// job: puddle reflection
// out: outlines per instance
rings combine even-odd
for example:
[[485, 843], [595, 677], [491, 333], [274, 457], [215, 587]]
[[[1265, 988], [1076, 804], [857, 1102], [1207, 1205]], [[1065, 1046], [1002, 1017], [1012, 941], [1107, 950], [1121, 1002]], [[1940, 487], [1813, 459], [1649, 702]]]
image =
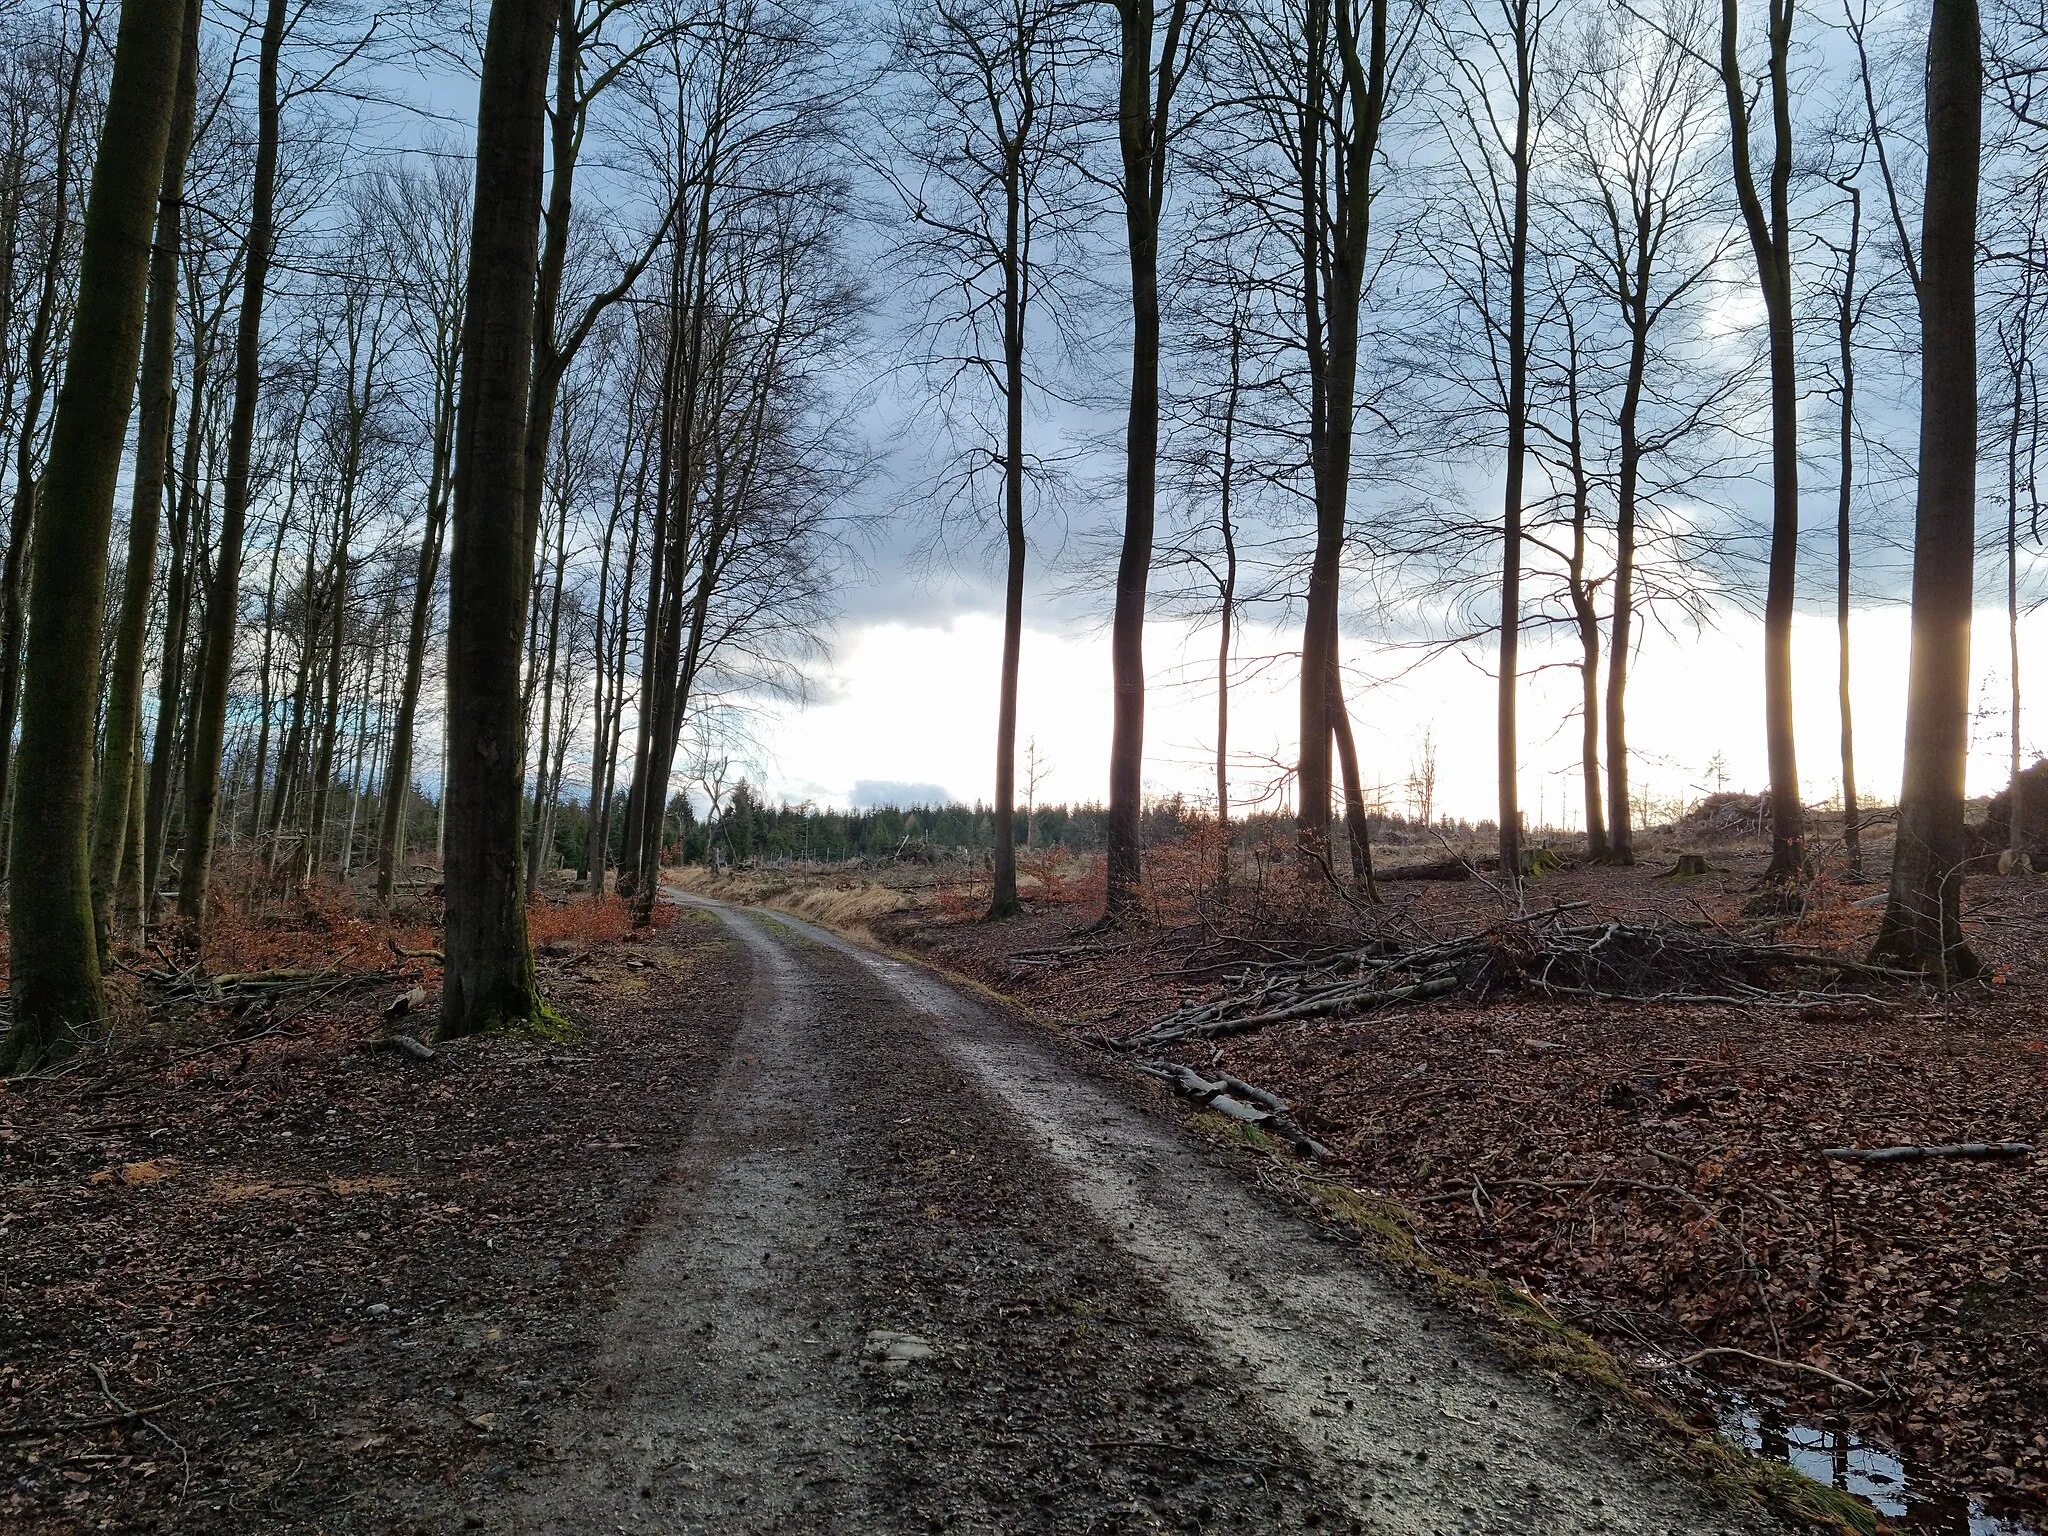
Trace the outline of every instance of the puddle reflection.
[[1847, 1429], [1789, 1422], [1772, 1410], [1737, 1404], [1723, 1416], [1723, 1433], [1752, 1452], [1786, 1463], [1815, 1480], [1847, 1492], [1871, 1504], [1899, 1530], [1934, 1536], [2041, 1536], [2042, 1529], [2031, 1522], [1988, 1514], [1981, 1504], [1962, 1493], [1939, 1486], [1889, 1450], [1863, 1440]]

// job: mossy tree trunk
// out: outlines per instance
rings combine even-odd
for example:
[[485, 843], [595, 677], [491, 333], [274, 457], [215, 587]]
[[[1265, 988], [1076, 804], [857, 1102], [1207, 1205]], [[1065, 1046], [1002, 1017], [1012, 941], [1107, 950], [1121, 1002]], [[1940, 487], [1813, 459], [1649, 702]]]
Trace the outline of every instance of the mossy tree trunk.
[[185, 172], [193, 137], [198, 71], [200, 0], [186, 0], [186, 25], [156, 219], [156, 237], [150, 258], [134, 482], [121, 608], [107, 699], [104, 739], [93, 833], [92, 886], [94, 914], [103, 964], [109, 952], [112, 913], [126, 853], [130, 838], [131, 781], [138, 776], [143, 674], [158, 539], [175, 404], [174, 371]]
[[[26, 387], [16, 444], [15, 482], [4, 562], [0, 562], [0, 814], [5, 812], [14, 772], [14, 726], [19, 705], [26, 584], [31, 561], [37, 489], [36, 459], [53, 358], [57, 355], [63, 318], [61, 296], [71, 233], [70, 217], [74, 143], [85, 69], [92, 42], [92, 28], [83, 2], [78, 8], [79, 37], [58, 105], [50, 195], [50, 226], [37, 288], [36, 311], [26, 343], [24, 368]], [[5, 874], [6, 850], [0, 847], [0, 874]]]
[[102, 1023], [106, 1008], [92, 918], [88, 834], [102, 616], [114, 498], [141, 347], [151, 239], [187, 22], [187, 0], [130, 0], [122, 11], [106, 111], [85, 219], [71, 340], [34, 524], [40, 557], [31, 581], [12, 845], [12, 1027], [0, 1051], [0, 1071], [28, 1071], [69, 1052]]

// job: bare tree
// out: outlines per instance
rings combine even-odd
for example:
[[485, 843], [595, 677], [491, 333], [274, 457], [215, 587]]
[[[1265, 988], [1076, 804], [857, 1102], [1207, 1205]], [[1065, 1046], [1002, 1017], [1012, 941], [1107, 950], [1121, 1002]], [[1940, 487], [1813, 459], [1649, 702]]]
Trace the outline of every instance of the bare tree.
[[1807, 867], [1803, 815], [1799, 796], [1793, 704], [1792, 627], [1799, 522], [1798, 401], [1792, 286], [1793, 236], [1789, 214], [1793, 156], [1790, 68], [1794, 0], [1769, 0], [1766, 35], [1768, 87], [1773, 143], [1767, 206], [1757, 187], [1752, 160], [1752, 116], [1739, 53], [1739, 0], [1722, 0], [1720, 70], [1729, 118], [1733, 177], [1743, 220], [1751, 244], [1767, 318], [1771, 411], [1772, 517], [1765, 615], [1765, 706], [1772, 821], [1772, 855], [1765, 879], [1786, 884], [1803, 879]]
[[1116, 116], [1121, 167], [1118, 189], [1124, 209], [1132, 312], [1132, 346], [1124, 466], [1125, 511], [1112, 628], [1113, 701], [1104, 922], [1115, 923], [1135, 914], [1142, 880], [1141, 813], [1145, 685], [1143, 642], [1156, 516], [1156, 480], [1160, 430], [1160, 339], [1159, 248], [1178, 93], [1205, 42], [1212, 9], [1201, 0], [1167, 0], [1163, 10], [1157, 0], [1108, 0], [1117, 20], [1118, 90]]
[[400, 317], [415, 354], [425, 366], [429, 392], [424, 425], [429, 446], [429, 465], [406, 644], [405, 665], [381, 798], [377, 853], [378, 899], [389, 902], [401, 861], [419, 703], [448, 510], [468, 246], [467, 215], [471, 200], [468, 173], [444, 156], [436, 156], [428, 172], [396, 176], [384, 183], [385, 229], [395, 245], [393, 262], [412, 277], [400, 293]]
[[1500, 0], [1490, 9], [1477, 0], [1463, 0], [1459, 8], [1436, 22], [1453, 84], [1452, 149], [1471, 197], [1461, 214], [1474, 267], [1452, 277], [1485, 333], [1490, 407], [1500, 411], [1506, 452], [1502, 511], [1496, 724], [1500, 869], [1514, 879], [1523, 869], [1518, 781], [1519, 755], [1518, 708], [1526, 477], [1530, 420], [1529, 378], [1533, 339], [1529, 300], [1533, 180], [1544, 106], [1539, 100], [1539, 63], [1547, 14], [1542, 0]]
[[892, 36], [891, 74], [898, 84], [881, 113], [892, 156], [879, 164], [912, 222], [896, 251], [926, 287], [916, 326], [918, 370], [932, 380], [943, 428], [954, 444], [951, 466], [940, 472], [942, 517], [959, 500], [980, 501], [983, 480], [993, 475], [1005, 566], [1004, 640], [998, 691], [994, 806], [994, 886], [988, 917], [999, 920], [1019, 912], [1014, 839], [1017, 710], [1029, 520], [1028, 481], [1044, 487], [1048, 475], [1026, 446], [1027, 398], [1033, 387], [1026, 354], [1048, 292], [1055, 306], [1081, 206], [1061, 142], [1071, 128], [1066, 89], [1075, 43], [1071, 7], [1056, 0], [902, 0]]

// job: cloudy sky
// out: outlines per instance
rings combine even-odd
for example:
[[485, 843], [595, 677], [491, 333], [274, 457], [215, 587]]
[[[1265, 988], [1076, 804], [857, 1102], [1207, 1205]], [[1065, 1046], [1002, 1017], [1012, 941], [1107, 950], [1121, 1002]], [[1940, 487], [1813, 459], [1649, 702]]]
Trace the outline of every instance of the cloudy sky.
[[[857, 498], [877, 528], [841, 592], [841, 614], [807, 703], [752, 706], [734, 743], [735, 756], [771, 798], [836, 805], [991, 796], [1001, 623], [998, 580], [969, 544], [956, 564], [917, 558], [926, 528], [915, 510], [916, 468], [904, 446], [906, 405], [873, 382], [888, 366], [893, 317], [885, 281], [874, 323], [874, 374], [847, 387], [863, 395], [877, 470]], [[1089, 481], [1033, 553], [1023, 658], [1019, 736], [1049, 764], [1042, 800], [1099, 800], [1106, 795], [1110, 702], [1106, 583], [1079, 556], [1114, 530], [1121, 317], [1111, 305], [1088, 363], [1097, 421], [1062, 406], [1033, 420], [1042, 440], [1088, 441]], [[1760, 624], [1752, 613], [1729, 603], [1705, 631], [1646, 629], [1629, 694], [1636, 782], [1657, 801], [1695, 797], [1710, 788], [1717, 759], [1729, 789], [1755, 789], [1765, 782]], [[1479, 819], [1495, 805], [1492, 654], [1482, 647], [1425, 657], [1354, 617], [1344, 639], [1349, 698], [1368, 782], [1383, 786], [1389, 808], [1408, 808], [1405, 786], [1425, 731], [1437, 745], [1440, 810]], [[1797, 718], [1802, 781], [1809, 800], [1823, 803], [1840, 792], [1831, 557], [1832, 404], [1818, 390], [1808, 400], [1807, 551], [1795, 637]], [[1900, 552], [1909, 504], [1866, 550], [1852, 637], [1859, 782], [1866, 796], [1895, 795], [1901, 755], [1908, 626]], [[1148, 629], [1146, 791], [1213, 797], [1215, 729], [1215, 629], [1162, 618]], [[1236, 805], [1276, 804], [1294, 751], [1296, 615], [1272, 611], [1244, 627], [1232, 697], [1232, 795]], [[1579, 825], [1577, 675], [1553, 639], [1524, 638], [1520, 791], [1532, 821]], [[1986, 794], [2004, 782], [2010, 735], [2002, 574], [1988, 558], [1981, 566], [1970, 792]], [[465, 124], [473, 108], [474, 82], [446, 61], [415, 53], [413, 98], [428, 103], [418, 138]], [[1911, 462], [1913, 412], [1866, 393], [1864, 431], [1894, 464]], [[2048, 680], [2048, 615], [2027, 622], [2024, 653]], [[1498, 466], [1475, 462], [1468, 471], [1473, 501], [1489, 503]], [[1734, 493], [1761, 525], [1763, 485]], [[2048, 727], [2022, 730], [2028, 752], [2048, 745]], [[1723, 317], [1732, 338], [1756, 317], [1732, 311]], [[599, 196], [608, 179], [594, 167], [583, 188]], [[1760, 589], [1763, 572], [1754, 566], [1736, 579]], [[2028, 591], [2048, 583], [2037, 561]], [[885, 227], [857, 236], [881, 246]], [[2048, 690], [2033, 717], [2048, 719]]]
[[[844, 627], [813, 704], [778, 708], [759, 722], [751, 755], [770, 796], [838, 805], [929, 797], [934, 786], [963, 801], [992, 794], [995, 715], [993, 688], [1001, 647], [1000, 614], [948, 604], [944, 613], [864, 620]], [[1657, 798], [1695, 797], [1709, 789], [1709, 765], [1721, 755], [1731, 790], [1765, 782], [1760, 624], [1741, 614], [1707, 635], [1651, 636], [1629, 689], [1636, 775]], [[1366, 780], [1386, 786], [1390, 807], [1406, 808], [1405, 783], [1425, 729], [1437, 744], [1440, 808], [1454, 815], [1489, 816], [1494, 802], [1493, 680], [1482, 655], [1415, 656], [1349, 639], [1352, 706]], [[1040, 792], [1045, 800], [1100, 800], [1106, 793], [1110, 706], [1107, 632], [1057, 612], [1029, 625], [1023, 647], [1019, 738], [1033, 738], [1053, 770]], [[1213, 798], [1214, 632], [1159, 622], [1148, 632], [1146, 791]], [[1852, 641], [1859, 788], [1870, 797], [1896, 794], [1902, 745], [1908, 616], [1900, 606], [1859, 610]], [[1557, 665], [1524, 680], [1521, 788], [1530, 820], [1579, 827], [1577, 675]], [[1294, 740], [1294, 669], [1283, 660], [1232, 689], [1232, 798], [1243, 804], [1270, 792]], [[1840, 793], [1833, 618], [1802, 613], [1795, 629], [1800, 770], [1808, 799], [1818, 803]], [[1970, 793], [1988, 794], [2004, 782], [2008, 747], [2003, 612], [1980, 611]], [[2025, 651], [2048, 665], [2048, 622], [2037, 614], [2023, 631]], [[1268, 632], [1246, 636], [1245, 656], [1282, 651], [1292, 637]], [[2022, 732], [2029, 750], [2048, 738], [2038, 725]], [[1538, 652], [1527, 664], [1567, 659]], [[1388, 680], [1358, 686], [1375, 669]]]

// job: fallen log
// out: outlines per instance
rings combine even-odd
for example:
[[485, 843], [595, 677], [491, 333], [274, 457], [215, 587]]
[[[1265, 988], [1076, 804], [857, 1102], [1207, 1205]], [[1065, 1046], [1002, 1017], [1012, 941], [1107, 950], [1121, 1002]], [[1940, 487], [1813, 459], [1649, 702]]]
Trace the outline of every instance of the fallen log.
[[1877, 1148], [1824, 1148], [1821, 1156], [1832, 1160], [1871, 1163], [1900, 1163], [1942, 1159], [1977, 1160], [2022, 1159], [2030, 1157], [2034, 1150], [2033, 1144], [2026, 1142], [2005, 1142], [1991, 1143], [1974, 1142], [1946, 1145], [1907, 1145]]
[[1226, 1074], [1218, 1081], [1207, 1080], [1189, 1066], [1162, 1062], [1138, 1062], [1138, 1069], [1171, 1084], [1182, 1096], [1237, 1121], [1270, 1132], [1313, 1158], [1328, 1159], [1332, 1153], [1292, 1121], [1281, 1098]]
[[1388, 988], [1375, 986], [1347, 987], [1283, 1008], [1239, 1018], [1227, 1018], [1144, 1032], [1133, 1043], [1162, 1044], [1186, 1038], [1218, 1038], [1256, 1032], [1272, 1025], [1317, 1017], [1347, 1009], [1367, 1010], [1431, 998], [1456, 989], [1461, 984], [1457, 975], [1440, 975], [1407, 985]]

